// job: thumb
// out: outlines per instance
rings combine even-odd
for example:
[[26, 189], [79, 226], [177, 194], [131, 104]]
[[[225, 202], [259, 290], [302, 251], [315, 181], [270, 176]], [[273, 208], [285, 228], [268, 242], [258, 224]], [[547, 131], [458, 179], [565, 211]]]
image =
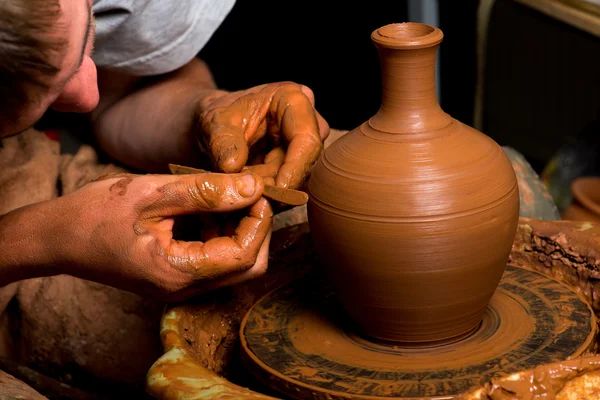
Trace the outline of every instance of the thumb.
[[258, 175], [246, 171], [238, 174], [204, 173], [185, 175], [169, 176], [171, 181], [158, 189], [163, 195], [146, 210], [148, 217], [157, 216], [170, 216], [208, 212], [229, 212], [249, 207], [255, 203], [261, 198], [265, 184]]

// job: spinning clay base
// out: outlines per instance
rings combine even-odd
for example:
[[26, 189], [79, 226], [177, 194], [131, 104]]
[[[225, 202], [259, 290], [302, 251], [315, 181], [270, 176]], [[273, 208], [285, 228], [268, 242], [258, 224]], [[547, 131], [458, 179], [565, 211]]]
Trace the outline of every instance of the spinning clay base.
[[492, 378], [581, 355], [593, 346], [597, 331], [596, 319], [590, 307], [574, 292], [562, 284], [538, 273], [516, 267], [508, 266], [478, 328], [467, 337], [446, 343], [404, 346], [399, 344], [375, 342], [357, 335], [328, 283], [298, 281], [271, 292], [256, 303], [245, 316], [240, 329], [243, 355], [247, 367], [257, 379], [290, 398], [349, 399], [408, 399], [412, 398], [453, 399], [473, 387], [482, 385]]

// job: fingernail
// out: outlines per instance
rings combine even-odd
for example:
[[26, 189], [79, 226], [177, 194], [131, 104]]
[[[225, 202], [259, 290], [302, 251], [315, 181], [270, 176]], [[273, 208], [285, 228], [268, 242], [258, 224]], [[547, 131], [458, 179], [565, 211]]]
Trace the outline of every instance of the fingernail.
[[255, 192], [256, 180], [252, 174], [248, 174], [238, 178], [236, 183], [238, 192], [241, 195], [245, 197], [249, 197], [253, 196]]

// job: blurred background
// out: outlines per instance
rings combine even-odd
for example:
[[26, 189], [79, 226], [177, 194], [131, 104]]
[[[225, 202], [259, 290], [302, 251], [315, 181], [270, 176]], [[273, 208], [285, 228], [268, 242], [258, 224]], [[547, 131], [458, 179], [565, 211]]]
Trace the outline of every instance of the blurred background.
[[229, 90], [242, 89], [267, 82], [289, 80], [307, 85], [314, 90], [317, 108], [333, 128], [345, 130], [353, 129], [374, 114], [379, 107], [380, 85], [379, 59], [369, 36], [373, 30], [388, 23], [408, 21], [423, 22], [440, 27], [445, 35], [438, 54], [438, 95], [443, 109], [455, 118], [484, 132], [502, 145], [511, 147], [522, 153], [533, 168], [544, 180], [561, 212], [571, 201], [570, 184], [579, 176], [598, 175], [597, 158], [600, 140], [600, 0], [410, 0], [359, 2], [328, 3], [312, 0], [290, 3], [273, 0], [238, 0], [233, 10], [200, 55], [212, 68], [218, 85]]

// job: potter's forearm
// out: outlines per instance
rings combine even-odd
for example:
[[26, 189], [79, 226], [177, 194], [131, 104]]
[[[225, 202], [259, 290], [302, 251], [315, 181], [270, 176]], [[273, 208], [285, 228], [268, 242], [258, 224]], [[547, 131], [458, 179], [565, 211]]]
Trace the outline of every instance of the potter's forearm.
[[[92, 115], [96, 136], [101, 146], [114, 158], [132, 167], [151, 172], [164, 172], [169, 162], [191, 165], [198, 165], [197, 160], [200, 156], [192, 131], [203, 99], [210, 96], [216, 92], [216, 87], [209, 69], [202, 61], [195, 59], [180, 69], [162, 77], [148, 78], [143, 86], [131, 90], [120, 98], [118, 94], [110, 93], [111, 82], [103, 83], [102, 74], [99, 79], [101, 94], [110, 104], [100, 104], [99, 110]], [[109, 74], [108, 80], [115, 79]]]
[[2, 257], [0, 257], [0, 286], [23, 279], [60, 274], [67, 261], [64, 249], [68, 239], [63, 233], [63, 219], [60, 215], [60, 208], [55, 200], [22, 207], [7, 214], [0, 216], [0, 243], [2, 247]]

